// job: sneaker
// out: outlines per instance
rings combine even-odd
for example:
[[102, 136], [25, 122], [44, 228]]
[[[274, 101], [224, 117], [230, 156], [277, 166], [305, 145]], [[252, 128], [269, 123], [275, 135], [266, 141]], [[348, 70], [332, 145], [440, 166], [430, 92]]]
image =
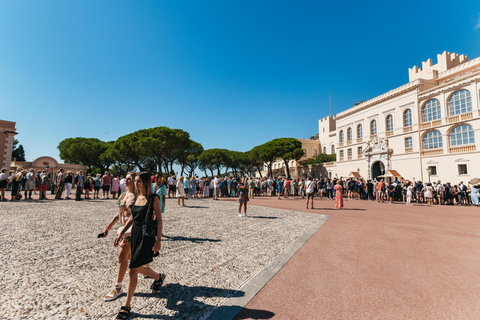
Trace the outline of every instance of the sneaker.
[[240, 217], [242, 217], [242, 214], [237, 215]]
[[247, 217], [247, 214], [244, 214], [244, 217]]

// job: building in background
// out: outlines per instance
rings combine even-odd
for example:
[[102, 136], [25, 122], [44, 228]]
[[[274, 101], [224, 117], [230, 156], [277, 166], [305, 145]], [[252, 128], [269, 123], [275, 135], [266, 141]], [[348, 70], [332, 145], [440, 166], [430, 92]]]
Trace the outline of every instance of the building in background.
[[333, 117], [329, 116], [319, 120], [319, 142], [323, 153], [336, 154], [336, 162], [323, 164], [330, 177], [349, 177], [354, 172], [366, 179], [398, 175], [408, 180], [437, 181], [456, 183], [480, 176], [480, 153], [475, 144], [480, 141], [480, 111], [479, 107], [480, 73], [480, 57], [469, 61], [468, 56], [445, 52], [437, 56], [437, 63], [432, 65], [432, 58], [422, 63], [422, 69], [415, 66], [409, 70], [409, 83], [369, 100], [359, 103]]
[[0, 120], [0, 162], [1, 168], [9, 169], [12, 158], [12, 153], [14, 138], [17, 133], [15, 126], [17, 123], [3, 120]]

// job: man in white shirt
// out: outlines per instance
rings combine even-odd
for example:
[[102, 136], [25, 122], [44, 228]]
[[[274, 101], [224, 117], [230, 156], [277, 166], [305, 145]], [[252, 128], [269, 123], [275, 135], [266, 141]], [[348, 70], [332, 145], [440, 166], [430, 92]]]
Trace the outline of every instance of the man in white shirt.
[[315, 183], [313, 182], [311, 177], [307, 177], [309, 178], [305, 181], [305, 187], [307, 198], [306, 203], [306, 207], [308, 210], [309, 199], [311, 199], [311, 209], [314, 209], [313, 204], [314, 189]]
[[173, 193], [175, 197], [174, 188], [173, 189], [174, 185], [174, 180], [172, 176], [173, 175], [169, 175], [168, 180], [167, 178], [168, 184], [168, 198], [171, 198], [171, 193]]
[[220, 183], [220, 179], [219, 179], [218, 175], [216, 175], [213, 181], [214, 183], [214, 191], [213, 196], [214, 200], [218, 200], [219, 192]]

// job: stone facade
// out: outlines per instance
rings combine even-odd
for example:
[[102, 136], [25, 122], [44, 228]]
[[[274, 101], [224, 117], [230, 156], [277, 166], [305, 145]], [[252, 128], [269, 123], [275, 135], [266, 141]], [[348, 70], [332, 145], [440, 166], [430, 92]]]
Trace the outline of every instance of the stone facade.
[[456, 183], [480, 176], [480, 168], [474, 164], [480, 162], [480, 150], [475, 146], [480, 140], [480, 111], [479, 107], [480, 73], [480, 57], [469, 61], [468, 56], [445, 52], [437, 56], [438, 62], [433, 65], [431, 58], [422, 64], [422, 69], [415, 66], [409, 70], [409, 83], [339, 113], [334, 117], [329, 116], [319, 120], [319, 140], [322, 150], [330, 154], [336, 152], [337, 162], [325, 164], [329, 176], [347, 177], [351, 172], [358, 172], [363, 178], [370, 179], [383, 174], [388, 170], [396, 170], [404, 179], [426, 181], [431, 180]]
[[12, 153], [14, 138], [16, 134], [15, 122], [0, 120], [0, 162], [1, 168], [9, 169], [12, 156]]

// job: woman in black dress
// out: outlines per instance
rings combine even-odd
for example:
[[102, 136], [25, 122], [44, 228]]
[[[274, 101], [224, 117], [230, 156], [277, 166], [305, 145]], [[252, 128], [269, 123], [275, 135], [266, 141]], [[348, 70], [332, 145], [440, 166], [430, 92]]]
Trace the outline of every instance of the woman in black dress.
[[[114, 244], [117, 245], [122, 238], [125, 231], [133, 224], [131, 239], [131, 258], [129, 268], [129, 281], [126, 301], [116, 319], [123, 320], [129, 318], [131, 307], [131, 301], [137, 285], [139, 273], [155, 279], [151, 287], [154, 292], [158, 291], [165, 278], [165, 274], [159, 274], [146, 265], [153, 261], [153, 256], [161, 249], [161, 238], [163, 227], [159, 196], [152, 192], [151, 185], [151, 175], [147, 172], [143, 172], [135, 177], [135, 188], [137, 196], [132, 209], [132, 215], [120, 234], [115, 239]], [[142, 237], [142, 223], [146, 217], [149, 200], [153, 202], [154, 216], [151, 218], [157, 220], [157, 237]]]

